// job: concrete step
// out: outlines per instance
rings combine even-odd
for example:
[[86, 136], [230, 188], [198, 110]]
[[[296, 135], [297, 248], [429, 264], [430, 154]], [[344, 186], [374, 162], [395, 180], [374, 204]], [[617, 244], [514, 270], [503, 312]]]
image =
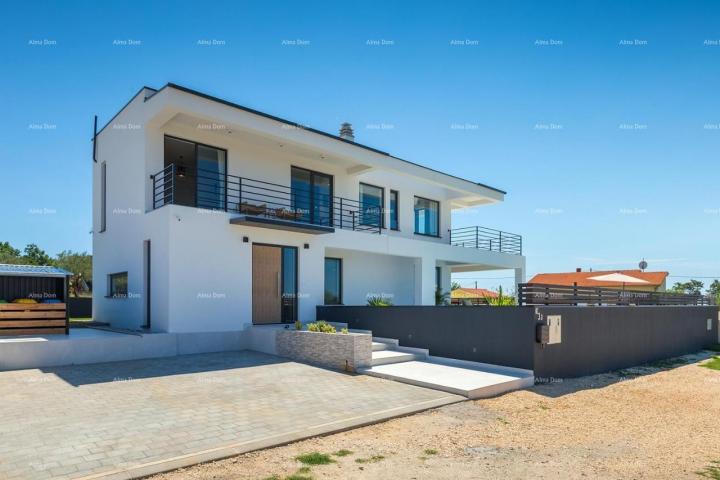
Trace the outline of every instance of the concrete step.
[[389, 345], [385, 343], [381, 342], [377, 342], [373, 341], [372, 344], [372, 351], [380, 351], [387, 350], [389, 349]]
[[371, 368], [358, 370], [359, 372], [386, 379], [447, 392], [464, 396], [471, 399], [484, 398], [495, 396], [514, 390], [531, 387], [534, 383], [534, 376], [532, 371], [507, 367], [446, 359], [440, 359], [436, 357], [430, 361], [420, 361], [416, 360], [382, 364], [374, 364]]
[[412, 361], [417, 359], [416, 354], [395, 351], [391, 350], [372, 351], [372, 366], [378, 366]]

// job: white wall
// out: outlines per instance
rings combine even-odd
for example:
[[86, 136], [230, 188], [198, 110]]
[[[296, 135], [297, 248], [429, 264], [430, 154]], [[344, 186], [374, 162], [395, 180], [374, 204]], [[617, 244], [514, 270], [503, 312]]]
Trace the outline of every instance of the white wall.
[[382, 296], [390, 299], [394, 305], [411, 305], [415, 303], [415, 267], [413, 258], [368, 253], [359, 251], [327, 248], [324, 256], [342, 258], [342, 265], [343, 305], [365, 305], [369, 296]]

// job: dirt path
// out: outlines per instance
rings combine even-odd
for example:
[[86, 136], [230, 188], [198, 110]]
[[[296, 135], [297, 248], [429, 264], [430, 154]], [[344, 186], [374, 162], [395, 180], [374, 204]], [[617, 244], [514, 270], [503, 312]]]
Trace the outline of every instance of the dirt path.
[[[159, 475], [153, 480], [217, 479], [283, 479], [295, 473], [294, 479], [448, 479], [457, 480], [487, 478], [653, 478], [702, 478], [697, 473], [720, 459], [720, 372], [698, 366], [708, 355], [686, 356], [680, 366], [669, 363], [538, 386], [487, 400], [465, 402], [363, 428]], [[298, 471], [303, 465], [294, 458], [308, 452], [333, 453], [343, 449], [353, 452], [345, 456], [331, 455], [332, 463]]]

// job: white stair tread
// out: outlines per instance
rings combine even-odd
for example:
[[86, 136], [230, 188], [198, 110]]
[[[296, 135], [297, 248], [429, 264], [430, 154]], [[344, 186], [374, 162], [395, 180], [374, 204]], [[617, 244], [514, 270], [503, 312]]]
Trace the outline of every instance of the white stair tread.
[[378, 365], [368, 369], [360, 370], [364, 373], [393, 380], [464, 395], [469, 398], [479, 398], [497, 395], [508, 391], [532, 386], [535, 378], [530, 374], [525, 376], [515, 373], [495, 373], [503, 369], [493, 368], [494, 372], [487, 371], [480, 368], [467, 368], [425, 361], [407, 361], [407, 362]]
[[381, 350], [379, 351], [372, 351], [372, 358], [374, 359], [405, 358], [411, 359], [409, 358], [416, 358], [412, 353], [408, 353], [399, 351], [391, 350]]
[[389, 345], [385, 343], [381, 342], [377, 342], [373, 341], [372, 344], [372, 350], [375, 351], [380, 351], [385, 350], [389, 348]]

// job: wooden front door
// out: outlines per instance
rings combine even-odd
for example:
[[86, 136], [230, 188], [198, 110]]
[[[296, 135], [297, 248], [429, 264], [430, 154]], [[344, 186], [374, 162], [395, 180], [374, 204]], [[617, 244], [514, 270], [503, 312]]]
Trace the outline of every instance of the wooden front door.
[[282, 319], [282, 293], [282, 248], [277, 246], [253, 245], [252, 266], [252, 296], [253, 324], [265, 324], [280, 323]]

